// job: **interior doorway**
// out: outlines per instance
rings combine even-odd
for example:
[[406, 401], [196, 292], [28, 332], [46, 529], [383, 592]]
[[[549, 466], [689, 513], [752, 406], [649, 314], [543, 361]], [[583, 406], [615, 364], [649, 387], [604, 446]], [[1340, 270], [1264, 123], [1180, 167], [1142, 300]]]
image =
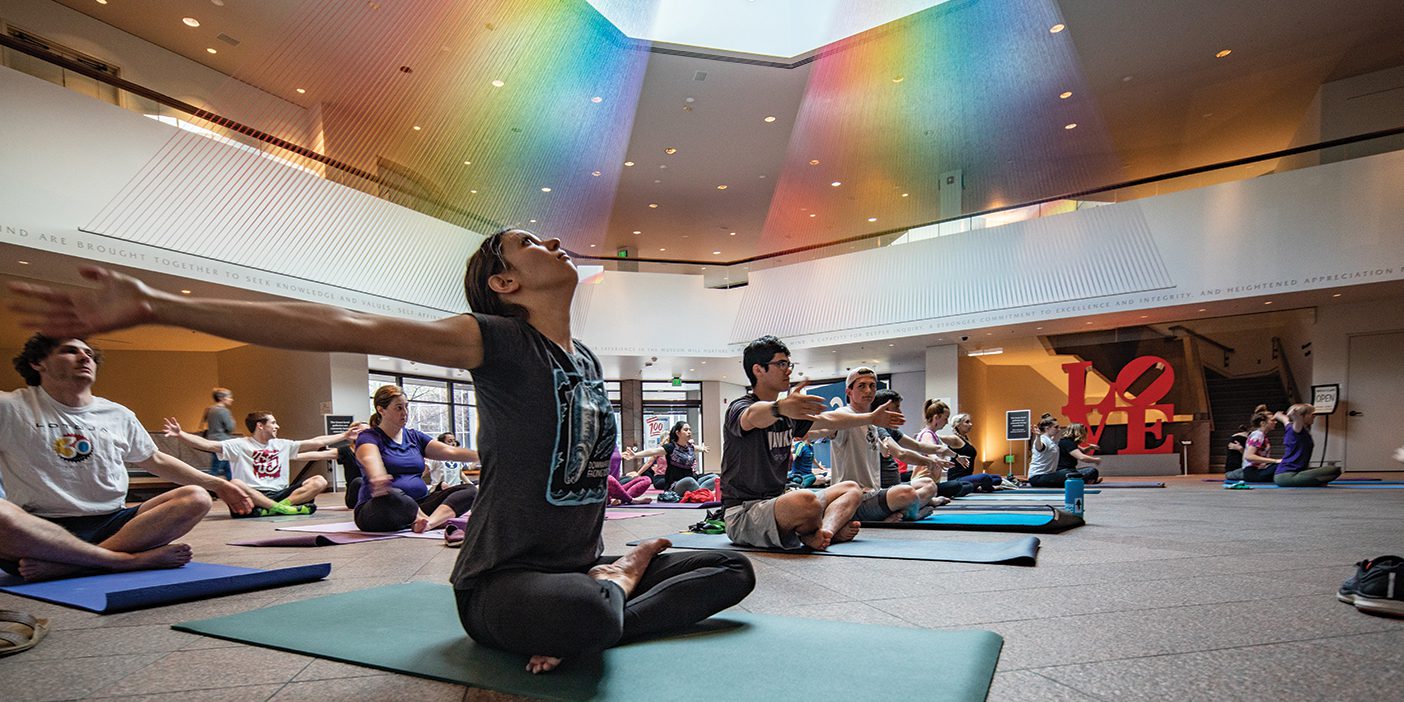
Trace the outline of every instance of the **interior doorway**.
[[1399, 427], [1404, 426], [1404, 375], [1399, 372], [1399, 356], [1404, 347], [1404, 332], [1385, 333], [1350, 336], [1349, 341], [1347, 384], [1342, 405], [1348, 416], [1345, 437], [1345, 466], [1348, 471], [1404, 471], [1404, 465], [1393, 459], [1394, 450], [1404, 443]]

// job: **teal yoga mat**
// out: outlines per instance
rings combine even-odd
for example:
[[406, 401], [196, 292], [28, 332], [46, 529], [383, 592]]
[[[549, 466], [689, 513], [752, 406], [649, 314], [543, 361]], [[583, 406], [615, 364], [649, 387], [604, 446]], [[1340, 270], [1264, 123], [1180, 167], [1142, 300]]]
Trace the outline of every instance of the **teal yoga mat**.
[[[461, 629], [452, 588], [442, 584], [413, 582], [314, 598], [234, 615], [174, 625], [178, 630], [416, 676], [541, 699], [620, 702], [752, 700], [810, 702], [827, 699], [867, 699], [884, 690], [916, 691], [921, 699], [960, 702], [985, 700], [1003, 639], [989, 630], [935, 631], [736, 613], [721, 614], [677, 635], [626, 644], [593, 656], [566, 660], [553, 672], [536, 676], [524, 671], [526, 657], [474, 644]], [[795, 665], [785, 652], [832, 645], [842, 649], [841, 665]], [[908, 660], [914, 651], [959, 652], [945, 657], [936, 678], [925, 667], [894, 665], [894, 661]], [[670, 682], [659, 679], [660, 671], [674, 670], [685, 660], [689, 671]]]
[[[930, 540], [903, 540], [860, 536], [852, 541], [834, 544], [822, 551], [803, 549], [791, 551], [735, 545], [725, 534], [680, 533], [665, 535], [675, 548], [710, 550], [752, 551], [838, 557], [887, 558], [894, 559], [1006, 564], [1034, 566], [1040, 542], [1036, 537], [1026, 537], [1005, 542], [969, 542]], [[640, 541], [631, 541], [628, 545], [636, 545]]]
[[863, 528], [933, 529], [983, 531], [1053, 533], [1065, 531], [1085, 524], [1082, 517], [1046, 505], [1040, 512], [1003, 511], [999, 512], [946, 512], [944, 507], [922, 520], [889, 522], [863, 522]]

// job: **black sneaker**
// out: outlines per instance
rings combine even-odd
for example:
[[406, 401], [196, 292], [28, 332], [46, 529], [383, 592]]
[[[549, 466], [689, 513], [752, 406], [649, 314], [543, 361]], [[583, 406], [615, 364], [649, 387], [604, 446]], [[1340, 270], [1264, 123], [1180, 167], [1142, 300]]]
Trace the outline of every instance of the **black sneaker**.
[[[1338, 594], [1338, 599], [1352, 602], [1359, 610], [1372, 613], [1404, 616], [1404, 559], [1397, 556], [1382, 556], [1359, 564], [1356, 576], [1346, 581]], [[1352, 590], [1349, 601], [1344, 596], [1348, 588]]]

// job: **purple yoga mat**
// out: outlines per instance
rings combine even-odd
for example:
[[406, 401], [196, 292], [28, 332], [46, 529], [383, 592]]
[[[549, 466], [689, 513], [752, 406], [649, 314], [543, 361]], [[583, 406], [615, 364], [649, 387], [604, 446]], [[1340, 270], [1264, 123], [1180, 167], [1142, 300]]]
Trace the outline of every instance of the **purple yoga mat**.
[[[703, 503], [673, 503], [653, 501], [655, 502], [641, 504], [637, 503], [619, 506], [619, 509], [691, 509], [714, 508], [723, 504], [719, 501]], [[612, 507], [609, 509], [616, 509]]]
[[399, 534], [376, 534], [334, 533], [325, 534], [313, 533], [305, 533], [296, 535], [232, 542], [227, 545], [259, 547], [314, 547], [340, 545], [370, 541], [375, 541], [399, 538]]

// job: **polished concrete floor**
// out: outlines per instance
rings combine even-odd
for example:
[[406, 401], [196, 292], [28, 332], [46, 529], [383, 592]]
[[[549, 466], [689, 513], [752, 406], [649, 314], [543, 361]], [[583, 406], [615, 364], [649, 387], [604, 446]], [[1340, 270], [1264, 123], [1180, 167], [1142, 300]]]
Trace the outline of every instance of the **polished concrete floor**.
[[[1194, 479], [1171, 479], [1167, 489], [1109, 490], [1088, 498], [1088, 526], [1044, 537], [1037, 567], [769, 555], [754, 557], [759, 584], [742, 608], [754, 612], [909, 627], [989, 629], [1006, 638], [990, 700], [1335, 700], [1391, 698], [1404, 682], [1404, 620], [1367, 615], [1335, 600], [1333, 593], [1360, 558], [1404, 553], [1404, 490], [1228, 490]], [[507, 696], [172, 631], [171, 623], [233, 613], [296, 599], [410, 580], [445, 581], [458, 553], [432, 541], [405, 539], [313, 549], [256, 549], [223, 545], [228, 541], [271, 535], [274, 525], [264, 521], [232, 521], [221, 513], [209, 516], [188, 539], [201, 561], [256, 567], [332, 562], [334, 572], [323, 582], [103, 617], [0, 593], [0, 606], [49, 618], [54, 630], [38, 648], [0, 660], [0, 700], [135, 699], [204, 700], [501, 700]], [[662, 511], [656, 516], [605, 523], [607, 552], [619, 553], [628, 539], [674, 532], [702, 516], [697, 511]], [[960, 651], [912, 651], [893, 659], [894, 667], [929, 669], [928, 685], [939, 687], [943, 662], [960, 657]], [[870, 538], [1004, 540], [1007, 534], [873, 530]], [[776, 652], [777, 675], [796, 671], [797, 657]], [[874, 694], [884, 699], [923, 697], [918, 689]], [[340, 522], [350, 515], [328, 509], [313, 518]], [[705, 686], [706, 675], [672, 678]], [[320, 504], [331, 508], [341, 496], [324, 494]], [[826, 653], [816, 649], [810, 660], [824, 666]]]

